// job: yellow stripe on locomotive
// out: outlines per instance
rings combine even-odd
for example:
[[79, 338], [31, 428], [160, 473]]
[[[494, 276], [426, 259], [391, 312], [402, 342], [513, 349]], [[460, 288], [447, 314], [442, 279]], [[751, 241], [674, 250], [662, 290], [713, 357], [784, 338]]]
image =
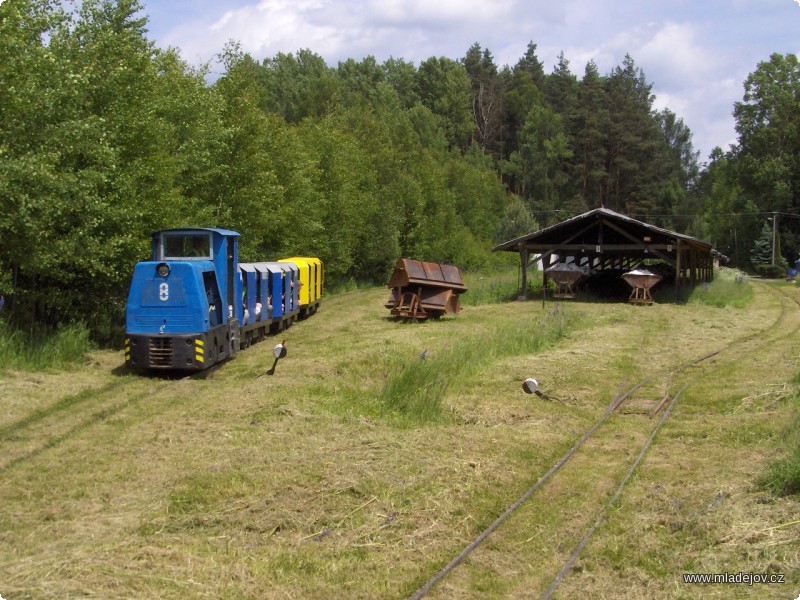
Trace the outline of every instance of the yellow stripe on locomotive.
[[204, 341], [198, 338], [195, 342], [195, 358], [199, 363], [203, 363], [205, 358], [205, 354]]

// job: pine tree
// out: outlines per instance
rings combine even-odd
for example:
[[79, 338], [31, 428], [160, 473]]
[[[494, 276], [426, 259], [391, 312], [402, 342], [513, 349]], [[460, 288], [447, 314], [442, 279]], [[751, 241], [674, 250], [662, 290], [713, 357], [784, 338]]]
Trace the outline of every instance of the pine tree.
[[753, 265], [766, 265], [772, 263], [772, 231], [768, 224], [764, 223], [761, 232], [758, 237], [754, 242], [750, 257]]

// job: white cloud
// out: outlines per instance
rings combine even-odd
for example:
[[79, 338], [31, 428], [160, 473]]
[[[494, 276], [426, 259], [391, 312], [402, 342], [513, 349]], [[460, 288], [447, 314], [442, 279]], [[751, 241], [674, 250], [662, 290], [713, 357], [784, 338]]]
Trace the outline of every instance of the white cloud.
[[731, 113], [734, 101], [741, 100], [743, 80], [772, 52], [796, 52], [799, 48], [796, 34], [800, 11], [795, 0], [716, 0], [712, 4], [687, 0], [620, 1], [606, 4], [595, 0], [492, 0], [256, 0], [143, 0], [145, 5], [151, 4], [160, 21], [159, 46], [177, 46], [188, 61], [195, 63], [210, 61], [230, 39], [236, 41], [257, 60], [306, 48], [320, 55], [330, 66], [348, 58], [359, 60], [370, 54], [380, 62], [392, 56], [417, 63], [436, 55], [459, 59], [476, 42], [491, 52], [498, 66], [513, 65], [524, 55], [528, 42], [537, 43], [537, 54], [547, 73], [554, 67], [562, 50], [576, 76], [581, 79], [586, 64], [593, 59], [602, 75], [611, 72], [629, 53], [652, 85], [658, 108], [669, 107], [693, 130], [696, 147], [706, 155], [715, 145], [727, 146], [735, 138]]
[[658, 81], [660, 85], [676, 88], [694, 87], [705, 80], [716, 70], [717, 62], [712, 53], [696, 42], [696, 28], [690, 24], [666, 23], [636, 50], [637, 59], [646, 64], [651, 72], [645, 73], [651, 78]]
[[500, 20], [506, 16], [515, 3], [513, 0], [496, 0], [492, 2], [480, 0], [367, 0], [367, 13], [385, 23], [399, 26], [425, 24], [444, 24], [450, 26], [479, 21], [488, 22]]
[[[435, 56], [461, 57], [475, 41], [492, 51], [499, 65], [515, 63], [524, 53], [527, 42], [541, 36], [549, 24], [563, 22], [563, 8], [542, 0], [525, 3], [515, 0], [377, 0], [263, 0], [234, 8], [213, 19], [196, 20], [173, 29], [162, 37], [169, 45], [180, 47], [188, 60], [209, 59], [229, 40], [239, 41], [243, 49], [258, 58], [308, 48], [324, 57], [330, 65], [347, 58], [359, 59], [370, 54], [381, 60], [393, 56], [416, 62]], [[510, 57], [507, 48], [519, 48], [519, 54]]]
[[248, 5], [227, 11], [214, 21], [196, 21], [173, 31], [169, 37], [177, 39], [184, 55], [191, 59], [197, 56], [207, 60], [220, 50], [229, 39], [240, 43], [243, 50], [260, 59], [281, 52], [294, 52], [303, 48], [309, 48], [322, 55], [341, 52], [345, 30], [334, 20], [314, 19], [314, 12], [324, 8], [326, 3], [320, 0], [263, 0], [257, 4]]
[[[701, 151], [701, 158], [705, 158], [714, 146], [719, 145], [726, 149], [735, 139], [733, 133], [733, 120], [730, 114], [739, 89], [732, 89], [730, 72], [699, 32], [699, 27], [694, 24], [653, 20], [645, 22], [632, 22], [630, 26], [619, 30], [613, 35], [601, 38], [598, 44], [564, 48], [572, 70], [580, 78], [587, 62], [593, 59], [601, 73], [608, 73], [621, 64], [626, 53], [632, 57], [635, 65], [644, 72], [647, 82], [653, 85], [655, 110], [670, 108], [692, 130], [695, 149]], [[728, 131], [728, 135], [721, 135], [721, 131]]]

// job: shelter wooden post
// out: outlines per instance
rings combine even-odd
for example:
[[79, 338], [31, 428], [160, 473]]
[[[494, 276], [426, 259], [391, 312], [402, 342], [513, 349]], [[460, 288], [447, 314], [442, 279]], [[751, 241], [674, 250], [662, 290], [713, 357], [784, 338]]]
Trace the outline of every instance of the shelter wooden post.
[[680, 285], [682, 264], [681, 257], [682, 251], [680, 238], [677, 239], [676, 254], [676, 262], [675, 285], [675, 301], [679, 303], [680, 297]]
[[541, 255], [542, 263], [542, 307], [544, 308], [546, 301], [546, 295], [548, 280], [547, 270], [548, 270], [552, 263], [552, 253], [546, 253]]
[[521, 288], [517, 300], [520, 301], [525, 301], [527, 298], [527, 278], [528, 254], [528, 249], [524, 245], [520, 245], [520, 256], [522, 273], [521, 282]]

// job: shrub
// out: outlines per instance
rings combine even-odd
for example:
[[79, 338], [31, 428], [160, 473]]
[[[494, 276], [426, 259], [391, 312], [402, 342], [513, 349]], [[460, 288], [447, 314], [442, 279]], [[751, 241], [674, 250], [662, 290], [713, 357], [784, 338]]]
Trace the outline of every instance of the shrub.
[[786, 269], [784, 266], [777, 264], [759, 264], [754, 266], [756, 271], [762, 278], [775, 279], [785, 278], [786, 274]]
[[759, 485], [779, 495], [790, 495], [800, 493], [800, 413], [784, 435], [785, 444], [788, 450], [784, 457], [772, 463], [766, 472], [758, 480]]
[[[782, 445], [786, 452], [784, 456], [771, 464], [765, 473], [760, 476], [757, 482], [762, 488], [768, 489], [779, 495], [790, 495], [800, 493], [800, 391], [794, 395], [795, 409], [795, 417], [782, 434]], [[800, 383], [800, 371], [798, 371], [792, 379], [792, 383], [796, 384]]]
[[722, 307], [730, 305], [739, 308], [746, 306], [753, 299], [753, 292], [752, 287], [742, 272], [724, 268], [717, 271], [714, 280], [709, 283], [703, 283], [695, 287], [691, 292], [688, 299], [689, 302], [703, 304], [711, 306]]
[[462, 273], [463, 279], [468, 291], [460, 297], [461, 304], [465, 306], [475, 306], [500, 303], [515, 300], [518, 294], [518, 276], [516, 267], [507, 267], [492, 273]]
[[82, 361], [93, 347], [88, 327], [78, 324], [63, 326], [56, 329], [50, 329], [39, 326], [26, 331], [0, 321], [0, 371], [13, 369], [31, 371], [55, 367], [60, 368]]

